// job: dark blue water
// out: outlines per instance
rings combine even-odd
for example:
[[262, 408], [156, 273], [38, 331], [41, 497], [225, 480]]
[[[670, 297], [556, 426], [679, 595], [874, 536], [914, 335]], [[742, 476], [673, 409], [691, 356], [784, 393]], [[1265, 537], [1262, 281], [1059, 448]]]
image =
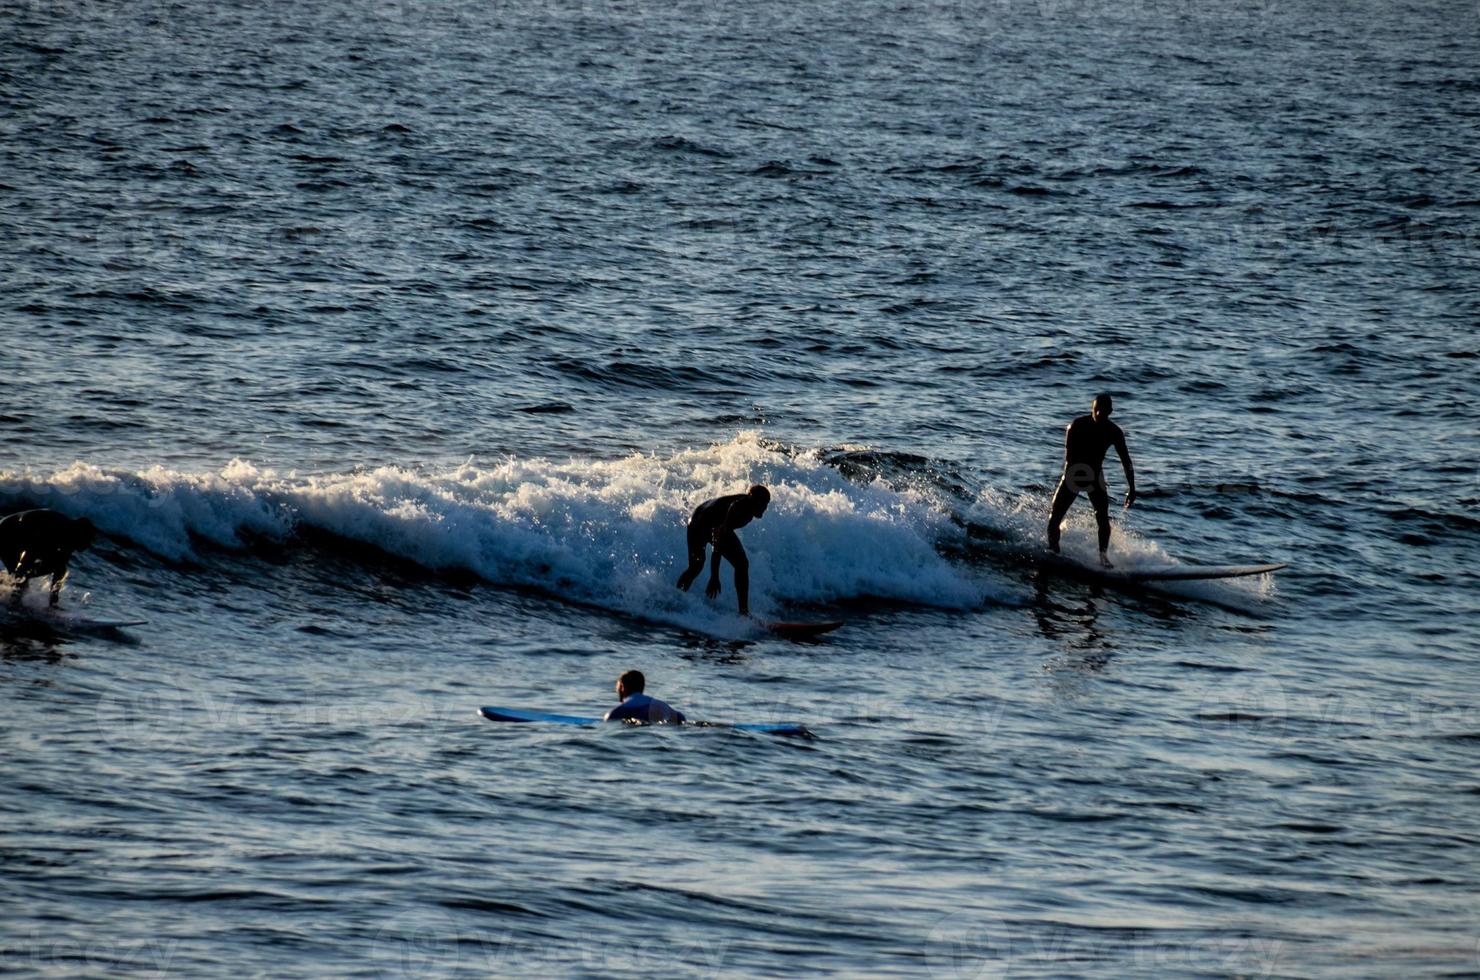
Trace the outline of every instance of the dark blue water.
[[[1480, 42], [1472, 4], [974, 2], [785, 4], [394, 2], [0, 3], [0, 510], [49, 505], [101, 527], [62, 595], [74, 611], [148, 619], [127, 630], [59, 629], [11, 616], [1, 632], [0, 968], [27, 974], [305, 975], [1400, 976], [1480, 973], [1479, 582], [1480, 386]], [[1115, 517], [1118, 564], [1291, 562], [1275, 577], [1127, 592], [1043, 573], [1034, 561], [1067, 421], [1110, 390], [1136, 462], [1141, 502]], [[718, 602], [676, 592], [685, 515], [699, 501], [758, 481], [773, 488], [772, 511], [743, 531], [760, 616], [848, 620], [818, 644], [781, 642], [735, 615], [728, 573]], [[732, 731], [496, 726], [475, 716], [481, 703], [599, 714], [628, 667], [692, 718], [805, 722], [815, 739], [783, 739]], [[1070, 553], [1093, 556], [1093, 518], [1081, 501], [1065, 530]]]

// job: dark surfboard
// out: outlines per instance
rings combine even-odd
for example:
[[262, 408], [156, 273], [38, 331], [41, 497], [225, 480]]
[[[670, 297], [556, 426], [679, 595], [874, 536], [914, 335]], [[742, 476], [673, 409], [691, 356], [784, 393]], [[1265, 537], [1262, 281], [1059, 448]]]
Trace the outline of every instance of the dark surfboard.
[[815, 622], [766, 622], [766, 628], [776, 635], [793, 639], [805, 639], [814, 637], [837, 629], [844, 625], [844, 621], [819, 621]]

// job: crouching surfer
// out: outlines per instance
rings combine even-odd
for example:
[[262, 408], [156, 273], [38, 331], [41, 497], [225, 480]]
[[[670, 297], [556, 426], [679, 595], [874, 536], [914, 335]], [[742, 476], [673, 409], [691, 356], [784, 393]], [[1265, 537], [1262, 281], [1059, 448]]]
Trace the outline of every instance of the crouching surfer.
[[736, 531], [764, 514], [770, 500], [770, 494], [766, 487], [756, 484], [745, 493], [718, 497], [699, 505], [690, 518], [687, 530], [688, 566], [677, 581], [679, 590], [687, 591], [704, 567], [707, 547], [712, 544], [714, 548], [709, 581], [705, 589], [707, 597], [716, 598], [721, 590], [719, 573], [722, 558], [728, 560], [734, 569], [734, 578], [740, 616], [748, 616], [748, 559]]
[[0, 521], [0, 557], [10, 575], [21, 580], [10, 596], [12, 604], [19, 604], [32, 578], [51, 577], [49, 606], [55, 608], [59, 603], [59, 593], [68, 573], [68, 564], [75, 553], [91, 546], [95, 536], [95, 527], [87, 518], [73, 520], [58, 512], [44, 509], [36, 509], [13, 514]]

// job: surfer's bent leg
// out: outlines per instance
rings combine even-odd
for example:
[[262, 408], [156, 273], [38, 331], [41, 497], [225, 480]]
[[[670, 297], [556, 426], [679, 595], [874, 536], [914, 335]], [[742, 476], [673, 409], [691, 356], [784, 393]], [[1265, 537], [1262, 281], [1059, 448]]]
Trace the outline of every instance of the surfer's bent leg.
[[730, 562], [734, 569], [734, 576], [739, 612], [743, 616], [748, 615], [748, 558], [737, 536], [731, 531], [722, 535], [716, 543], [717, 552]]
[[1077, 490], [1072, 485], [1067, 471], [1060, 482], [1053, 499], [1047, 533], [1049, 549], [1055, 553], [1059, 552], [1060, 528], [1062, 520], [1078, 494]]
[[1107, 551], [1111, 535], [1111, 527], [1109, 515], [1109, 499], [1108, 488], [1101, 482], [1090, 489], [1088, 495], [1095, 512], [1098, 529], [1098, 536], [1099, 550], [1103, 557]]
[[10, 576], [17, 581], [11, 595], [11, 604], [20, 605], [32, 578], [37, 576], [34, 562], [26, 550], [20, 549], [11, 554], [7, 553], [5, 557], [5, 567]]
[[706, 542], [703, 534], [698, 532], [692, 521], [688, 527], [687, 536], [688, 566], [678, 579], [677, 586], [680, 590], [687, 591], [703, 569], [705, 560]]

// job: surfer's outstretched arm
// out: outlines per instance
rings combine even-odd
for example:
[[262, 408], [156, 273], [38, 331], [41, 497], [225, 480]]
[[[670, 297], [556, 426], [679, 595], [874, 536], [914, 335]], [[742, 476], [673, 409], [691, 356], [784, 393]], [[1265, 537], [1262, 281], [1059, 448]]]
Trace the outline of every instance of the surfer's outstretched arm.
[[717, 597], [721, 591], [720, 571], [721, 559], [721, 549], [716, 542], [712, 555], [710, 577], [705, 590], [707, 596], [712, 599]]
[[1127, 486], [1125, 502], [1124, 506], [1128, 508], [1133, 504], [1136, 498], [1134, 471], [1132, 460], [1125, 441], [1123, 433], [1118, 433], [1114, 445], [1122, 464]]

